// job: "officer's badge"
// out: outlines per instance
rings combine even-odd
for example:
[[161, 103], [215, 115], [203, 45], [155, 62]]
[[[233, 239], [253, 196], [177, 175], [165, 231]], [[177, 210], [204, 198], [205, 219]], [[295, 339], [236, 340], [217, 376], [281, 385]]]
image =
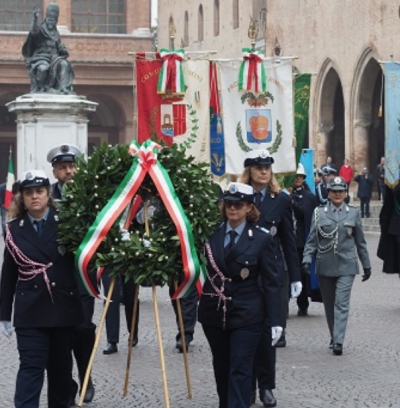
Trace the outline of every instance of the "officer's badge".
[[335, 177], [334, 180], [335, 185], [336, 184], [340, 184], [342, 181], [340, 177]]
[[235, 184], [231, 184], [229, 187], [229, 193], [234, 194], [238, 192], [238, 188]]
[[57, 214], [54, 215], [54, 220], [57, 222], [59, 222], [59, 218]]
[[61, 153], [65, 154], [69, 152], [69, 150], [70, 150], [68, 145], [62, 145], [60, 148]]
[[240, 271], [240, 275], [243, 280], [244, 280], [249, 277], [250, 272], [248, 268], [244, 268]]
[[21, 219], [19, 225], [19, 227], [23, 227], [24, 223], [24, 221], [25, 220]]
[[27, 180], [34, 180], [35, 176], [32, 172], [27, 172], [25, 178]]
[[64, 256], [66, 252], [66, 247], [63, 245], [59, 245], [58, 247], [58, 251], [61, 256]]
[[270, 229], [270, 232], [272, 236], [275, 236], [277, 232], [277, 228], [276, 226], [272, 226]]
[[260, 156], [258, 157], [263, 158], [267, 158], [268, 156], [267, 152], [266, 150], [262, 150], [260, 153]]

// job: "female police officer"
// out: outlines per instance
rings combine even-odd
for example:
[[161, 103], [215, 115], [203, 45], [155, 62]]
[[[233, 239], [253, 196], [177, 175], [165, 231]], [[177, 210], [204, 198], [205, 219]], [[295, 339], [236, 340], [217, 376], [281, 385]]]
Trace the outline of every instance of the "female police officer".
[[48, 407], [53, 408], [67, 408], [69, 404], [72, 379], [72, 361], [71, 352], [75, 326], [81, 322], [83, 312], [80, 297], [74, 275], [73, 255], [65, 252], [65, 248], [57, 243], [57, 227], [58, 217], [52, 200], [49, 195], [50, 183], [44, 172], [39, 170], [24, 172], [20, 180], [20, 193], [10, 210], [11, 215], [16, 217], [6, 225], [6, 246], [0, 286], [0, 324], [2, 332], [8, 337], [12, 336], [11, 317], [14, 311], [14, 323], [20, 360], [20, 365], [16, 381], [15, 408], [38, 408], [45, 370], [48, 378]]
[[303, 256], [303, 272], [309, 272], [309, 267], [313, 256], [316, 256], [316, 272], [319, 277], [322, 297], [327, 321], [331, 337], [330, 347], [335, 355], [341, 355], [343, 351], [343, 344], [348, 318], [351, 290], [355, 276], [359, 271], [357, 254], [365, 271], [361, 281], [366, 281], [371, 276], [371, 266], [361, 222], [359, 210], [344, 203], [346, 195], [347, 185], [344, 179], [340, 177], [335, 177], [328, 182], [327, 186], [329, 202], [324, 206], [317, 207], [314, 211], [310, 232]]
[[[259, 213], [253, 203], [253, 187], [240, 183], [231, 183], [223, 196], [222, 213], [225, 221], [212, 236], [206, 245], [207, 267], [207, 276], [199, 306], [198, 315], [213, 354], [213, 365], [219, 399], [219, 408], [248, 408], [250, 404], [253, 359], [267, 313], [271, 322], [274, 342], [279, 339], [282, 329], [278, 326], [280, 319], [279, 312], [280, 293], [271, 235], [267, 231], [255, 226]], [[262, 284], [258, 286], [258, 278]]]

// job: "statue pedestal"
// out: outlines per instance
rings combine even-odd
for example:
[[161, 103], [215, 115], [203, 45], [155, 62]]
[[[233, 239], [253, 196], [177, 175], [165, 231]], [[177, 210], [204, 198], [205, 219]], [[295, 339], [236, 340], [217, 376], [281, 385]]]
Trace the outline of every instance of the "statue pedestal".
[[32, 169], [41, 169], [52, 179], [51, 165], [47, 161], [46, 157], [49, 150], [53, 147], [63, 144], [72, 144], [80, 148], [83, 153], [87, 156], [88, 136], [88, 114], [95, 111], [98, 104], [87, 100], [84, 96], [70, 95], [42, 94], [26, 94], [11, 102], [6, 105], [10, 112], [15, 112], [17, 116], [17, 177], [24, 171]]

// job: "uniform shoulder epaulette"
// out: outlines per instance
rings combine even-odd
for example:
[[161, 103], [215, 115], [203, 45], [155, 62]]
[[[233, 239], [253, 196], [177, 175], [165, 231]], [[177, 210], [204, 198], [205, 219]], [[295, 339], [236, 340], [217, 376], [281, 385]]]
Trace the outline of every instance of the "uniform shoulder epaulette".
[[7, 223], [11, 223], [16, 221], [18, 218], [16, 217], [14, 218], [13, 218], [9, 220], [7, 220]]
[[263, 227], [261, 227], [258, 225], [256, 225], [256, 229], [266, 234], [270, 234], [270, 231], [267, 229]]

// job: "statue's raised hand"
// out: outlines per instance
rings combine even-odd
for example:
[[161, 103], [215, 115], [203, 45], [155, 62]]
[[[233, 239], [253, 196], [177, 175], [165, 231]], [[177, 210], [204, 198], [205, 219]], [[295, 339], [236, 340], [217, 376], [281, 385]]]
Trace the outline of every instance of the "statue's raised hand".
[[37, 21], [40, 13], [40, 9], [38, 8], [35, 7], [37, 6], [34, 6], [33, 15], [35, 21]]

